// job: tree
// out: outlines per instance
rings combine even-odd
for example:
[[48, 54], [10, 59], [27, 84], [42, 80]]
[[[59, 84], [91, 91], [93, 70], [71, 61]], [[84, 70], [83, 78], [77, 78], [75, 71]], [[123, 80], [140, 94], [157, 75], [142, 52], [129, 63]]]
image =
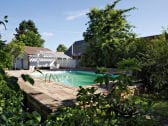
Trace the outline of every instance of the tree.
[[0, 67], [3, 68], [10, 68], [12, 65], [12, 58], [10, 53], [8, 52], [10, 51], [7, 47], [7, 45], [4, 46], [4, 47], [0, 49]]
[[0, 25], [3, 25], [6, 30], [6, 26], [5, 23], [9, 22], [8, 21], [8, 16], [4, 16], [4, 21], [0, 21]]
[[67, 47], [63, 44], [59, 44], [57, 48], [57, 52], [65, 52], [67, 49]]
[[139, 61], [142, 67], [141, 71], [139, 74], [140, 77], [145, 85], [146, 89], [147, 89], [148, 93], [157, 94], [162, 94], [162, 96], [167, 97], [168, 87], [168, 77], [167, 79], [168, 73], [168, 69], [167, 71], [168, 65], [168, 34], [165, 30], [162, 34], [151, 39], [137, 39], [139, 40], [135, 43], [136, 47], [134, 54], [134, 58], [135, 56]]
[[[9, 49], [8, 49], [6, 44], [5, 41], [1, 40], [1, 33], [0, 35], [0, 67], [4, 68], [8, 68], [12, 65], [11, 62], [11, 55], [9, 53]], [[6, 30], [6, 24], [8, 21], [7, 17], [8, 18], [6, 15], [3, 20], [4, 21], [0, 21], [0, 25], [3, 25]]]
[[17, 32], [15, 35], [15, 39], [19, 42], [21, 42], [25, 44], [27, 46], [42, 47], [43, 47], [44, 41], [41, 37], [41, 35], [39, 34], [37, 29], [33, 21], [31, 20], [25, 21], [25, 20], [20, 23], [18, 28], [16, 28], [16, 32]]
[[11, 54], [13, 62], [13, 65], [15, 65], [16, 61], [16, 59], [22, 55], [24, 51], [24, 43], [20, 42], [19, 42], [16, 40], [12, 40], [8, 45], [8, 47], [10, 51], [9, 53]]
[[111, 5], [107, 5], [105, 9], [92, 9], [90, 13], [88, 13], [88, 16], [90, 20], [88, 23], [89, 26], [84, 34], [84, 38], [87, 44], [87, 47], [86, 52], [83, 57], [82, 62], [85, 62], [86, 67], [87, 66], [102, 66], [111, 67], [115, 66], [116, 63], [123, 58], [125, 58], [128, 51], [128, 50], [127, 46], [134, 40], [135, 36], [135, 35], [131, 30], [132, 26], [127, 23], [125, 13], [130, 11], [135, 8], [132, 8], [123, 10], [121, 9], [115, 9], [116, 4], [121, 0], [117, 0]]
[[[6, 31], [6, 24], [4, 24], [8, 22], [7, 18], [9, 17], [5, 16], [4, 17], [4, 21], [0, 21], [0, 25], [3, 25]], [[5, 41], [2, 41], [1, 38], [1, 33], [0, 36], [0, 49], [3, 49], [6, 44], [5, 45]]]

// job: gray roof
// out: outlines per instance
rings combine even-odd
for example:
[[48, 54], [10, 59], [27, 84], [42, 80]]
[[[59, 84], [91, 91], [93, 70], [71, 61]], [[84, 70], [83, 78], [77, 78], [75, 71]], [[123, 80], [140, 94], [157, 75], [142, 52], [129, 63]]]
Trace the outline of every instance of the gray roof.
[[71, 57], [74, 56], [80, 56], [84, 53], [86, 48], [86, 44], [84, 40], [79, 40], [81, 41], [75, 41], [69, 48], [65, 53], [67, 55]]
[[44, 52], [53, 52], [51, 50], [47, 48], [37, 47], [25, 46], [24, 48], [24, 52], [25, 52], [29, 55], [37, 54], [37, 53], [41, 51]]

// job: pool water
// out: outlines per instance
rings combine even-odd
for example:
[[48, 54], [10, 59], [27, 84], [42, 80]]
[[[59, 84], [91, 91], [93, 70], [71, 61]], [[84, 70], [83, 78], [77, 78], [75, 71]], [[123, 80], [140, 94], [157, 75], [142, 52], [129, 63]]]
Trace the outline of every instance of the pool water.
[[51, 72], [43, 72], [43, 74], [39, 73], [33, 73], [34, 76], [45, 78], [45, 80], [52, 80], [56, 82], [60, 82], [65, 83], [63, 84], [73, 87], [75, 87], [89, 85], [97, 83], [95, 82], [95, 78], [96, 79], [98, 75], [97, 74], [93, 72], [79, 71], [55, 71]]

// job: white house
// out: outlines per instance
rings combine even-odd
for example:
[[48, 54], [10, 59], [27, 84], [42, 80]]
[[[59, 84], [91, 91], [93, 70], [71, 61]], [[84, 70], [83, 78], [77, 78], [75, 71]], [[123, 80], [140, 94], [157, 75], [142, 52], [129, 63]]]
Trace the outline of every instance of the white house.
[[24, 52], [22, 57], [17, 58], [16, 61], [14, 65], [14, 69], [34, 69], [35, 67], [42, 68], [56, 69], [60, 67], [65, 68], [72, 68], [76, 67], [76, 60], [74, 60], [70, 57], [65, 54], [63, 53], [65, 52], [55, 52], [47, 48], [38, 47], [34, 47], [26, 46], [24, 48]]
[[46, 68], [50, 67], [51, 63], [56, 61], [56, 53], [52, 51], [51, 50], [46, 48], [36, 47], [25, 46], [24, 48], [24, 52], [22, 57], [21, 58], [17, 58], [17, 59], [14, 66], [17, 69], [34, 69], [36, 67], [40, 67], [45, 68], [46, 66]]

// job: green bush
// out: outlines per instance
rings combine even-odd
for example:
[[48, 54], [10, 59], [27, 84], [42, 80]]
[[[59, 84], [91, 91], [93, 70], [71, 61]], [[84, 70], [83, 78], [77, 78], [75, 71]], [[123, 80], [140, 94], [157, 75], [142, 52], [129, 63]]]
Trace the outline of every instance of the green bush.
[[97, 93], [95, 88], [91, 88], [83, 89], [85, 88], [80, 88], [77, 99], [77, 104], [71, 107], [66, 107], [60, 108], [57, 112], [50, 115], [48, 119], [45, 123], [45, 125], [49, 125], [64, 126], [68, 125], [73, 126], [88, 126], [86, 125], [95, 126], [119, 126], [123, 125], [124, 126], [138, 126], [147, 125], [152, 126], [159, 125], [159, 121], [158, 123], [157, 120], [154, 120], [150, 113], [150, 111], [151, 101], [138, 97], [132, 96], [128, 98], [124, 99], [118, 95], [124, 91], [120, 88], [116, 90], [112, 93], [112, 92], [107, 95], [108, 96]]
[[0, 124], [5, 125], [19, 125], [23, 123], [22, 116], [23, 111], [22, 107], [23, 103], [22, 105], [23, 96], [21, 92], [22, 91], [16, 92], [7, 86], [6, 82], [4, 81], [0, 81]]
[[[123, 96], [123, 94], [130, 94], [129, 90], [127, 89], [126, 79], [122, 79], [122, 76], [117, 79], [118, 81], [111, 91], [110, 89], [106, 95], [100, 93], [96, 93], [96, 89], [94, 87], [90, 88], [84, 88], [80, 87], [77, 96], [77, 101], [75, 105], [67, 107], [62, 107], [58, 109], [56, 113], [51, 114], [45, 122], [41, 122], [41, 116], [36, 112], [31, 113], [24, 111], [22, 102], [23, 98], [23, 93], [19, 90], [15, 91], [13, 87], [6, 83], [12, 82], [7, 80], [11, 77], [7, 77], [3, 70], [1, 70], [0, 83], [0, 124], [5, 125], [14, 126], [18, 125], [21, 126], [25, 125], [28, 126], [33, 125], [37, 126], [41, 125], [54, 126], [64, 126], [68, 125], [73, 126], [84, 126], [88, 125], [95, 126], [107, 126], [112, 125], [121, 126], [119, 125], [128, 126], [134, 126], [149, 125], [154, 126], [160, 123], [154, 120], [150, 112], [151, 101], [146, 99], [131, 95], [127, 97]], [[17, 82], [14, 78], [10, 78], [15, 80], [14, 82]]]
[[149, 93], [159, 96], [159, 97], [168, 98], [167, 96], [168, 88], [168, 77], [167, 79], [168, 73], [168, 50], [168, 41], [167, 36], [168, 36], [167, 32], [164, 32], [163, 34], [159, 36], [152, 39], [144, 39], [140, 40], [136, 43], [137, 49], [135, 52], [136, 57], [141, 65], [141, 72], [139, 72], [139, 76], [142, 80], [145, 85], [146, 91]]
[[[24, 106], [23, 101], [23, 97], [24, 99], [23, 93], [20, 89], [17, 82], [19, 80], [15, 77], [7, 76], [3, 69], [0, 69], [0, 123], [1, 125], [10, 126], [20, 126], [27, 125], [25, 126], [36, 125], [40, 125], [41, 120], [41, 116], [36, 112], [30, 113], [31, 112], [27, 112], [23, 109], [27, 106]], [[28, 79], [24, 79], [29, 81]]]
[[96, 73], [101, 74], [105, 73], [106, 71], [107, 73], [107, 69], [104, 67], [97, 67], [96, 69]]

